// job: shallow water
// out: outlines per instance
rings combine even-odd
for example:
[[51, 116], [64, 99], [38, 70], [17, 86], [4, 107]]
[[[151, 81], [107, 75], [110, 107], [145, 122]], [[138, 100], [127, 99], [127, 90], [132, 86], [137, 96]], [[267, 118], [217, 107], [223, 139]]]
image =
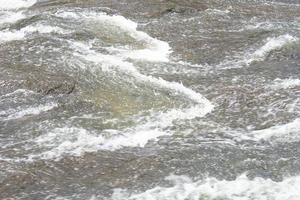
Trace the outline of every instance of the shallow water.
[[254, 199], [287, 200], [300, 199], [299, 185], [300, 163], [300, 63], [300, 4], [297, 0], [249, 1], [193, 0], [189, 1], [128, 0], [124, 1], [108, 0], [87, 1], [47, 0], [0, 0], [0, 199], [59, 199], [166, 200], [203, 200], [250, 200]]

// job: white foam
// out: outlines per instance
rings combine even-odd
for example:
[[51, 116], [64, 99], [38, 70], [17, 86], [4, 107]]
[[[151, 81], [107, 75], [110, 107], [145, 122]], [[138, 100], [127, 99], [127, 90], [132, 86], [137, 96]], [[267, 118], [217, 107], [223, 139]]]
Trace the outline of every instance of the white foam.
[[57, 158], [65, 154], [80, 155], [83, 151], [86, 152], [92, 151], [96, 148], [103, 143], [104, 139], [102, 136], [97, 136], [90, 133], [87, 130], [79, 128], [71, 128], [65, 127], [63, 128], [57, 128], [35, 139], [34, 142], [43, 147], [51, 148], [50, 150], [42, 153], [43, 154], [32, 156], [33, 157], [40, 157], [46, 159], [50, 159]]
[[286, 124], [272, 126], [272, 127], [265, 129], [253, 131], [248, 134], [248, 135], [256, 140], [259, 140], [264, 139], [262, 140], [280, 141], [299, 140], [300, 138], [300, 132], [299, 134], [300, 126], [300, 119], [295, 119], [295, 120]]
[[104, 137], [102, 133], [97, 133], [86, 130], [82, 128], [65, 127], [63, 128], [57, 128], [35, 139], [34, 142], [42, 147], [47, 147], [50, 149], [38, 155], [32, 155], [31, 159], [38, 157], [44, 159], [59, 159], [65, 155], [79, 156], [87, 152], [95, 152], [99, 150], [114, 150], [119, 149], [123, 147], [143, 147], [150, 140], [154, 140], [158, 137], [165, 134], [165, 133], [153, 130], [145, 131], [137, 131], [133, 133], [127, 132], [123, 132], [116, 130], [104, 130], [105, 134], [110, 136]]
[[257, 22], [254, 24], [248, 24], [245, 26], [246, 27], [239, 30], [240, 31], [254, 30], [259, 29], [270, 30], [281, 27], [282, 26], [281, 24], [277, 24], [273, 22]]
[[12, 23], [16, 22], [21, 19], [24, 19], [26, 16], [22, 13], [24, 12], [17, 12], [5, 11], [7, 12], [2, 12], [0, 16], [0, 24]]
[[151, 37], [147, 33], [137, 30], [138, 24], [130, 20], [129, 20], [122, 16], [114, 15], [111, 16], [104, 13], [88, 12], [83, 12], [77, 13], [64, 11], [56, 13], [56, 16], [64, 18], [68, 18], [80, 20], [84, 19], [90, 22], [92, 20], [96, 22], [101, 23], [103, 26], [116, 27], [120, 30], [114, 30], [115, 31], [121, 31], [127, 34], [133, 38], [137, 41], [146, 45], [146, 49], [136, 49], [128, 48], [128, 46], [124, 47], [113, 48], [111, 47], [106, 49], [113, 53], [118, 54], [119, 57], [140, 60], [156, 62], [169, 62], [170, 47], [168, 43]]
[[29, 107], [19, 110], [12, 109], [5, 111], [3, 111], [2, 116], [5, 112], [8, 113], [12, 113], [3, 119], [6, 121], [9, 120], [13, 120], [21, 118], [25, 116], [36, 115], [40, 114], [40, 113], [48, 111], [58, 106], [54, 103], [49, 103], [44, 105], [39, 105], [35, 107]]
[[22, 8], [29, 7], [35, 4], [36, 2], [36, 0], [0, 0], [0, 10], [9, 10]]
[[166, 129], [171, 126], [175, 120], [183, 120], [192, 119], [196, 117], [201, 117], [205, 115], [208, 111], [201, 106], [195, 106], [190, 108], [184, 109], [172, 109], [166, 112], [155, 112], [151, 113], [148, 117], [139, 119], [139, 125], [131, 128], [128, 128], [122, 131], [116, 131], [113, 137], [106, 141], [101, 148], [109, 150], [114, 150], [119, 149], [125, 147], [143, 147], [150, 141], [157, 141], [159, 137], [173, 134], [171, 130]]
[[266, 43], [252, 54], [249, 57], [246, 62], [248, 64], [252, 63], [254, 61], [259, 61], [264, 60], [267, 55], [272, 51], [280, 49], [285, 46], [293, 42], [295, 42], [299, 39], [288, 34], [284, 34], [286, 35], [277, 36], [279, 37], [268, 38]]
[[138, 125], [121, 130], [106, 130], [98, 132], [90, 131], [80, 128], [69, 127], [57, 128], [33, 140], [37, 144], [42, 147], [48, 147], [49, 149], [41, 154], [32, 156], [32, 158], [53, 159], [59, 159], [66, 155], [80, 156], [86, 152], [95, 152], [99, 150], [108, 150], [112, 151], [126, 147], [143, 147], [150, 141], [157, 141], [159, 137], [172, 134], [169, 130], [163, 130], [172, 125], [174, 120], [187, 119], [193, 119], [191, 118], [202, 116], [206, 114], [206, 110], [201, 106], [197, 106], [187, 109], [172, 109], [166, 112], [154, 112], [150, 114], [150, 116], [145, 117], [137, 116]]
[[72, 11], [58, 11], [55, 15], [55, 16], [63, 18], [72, 19], [89, 20], [93, 20], [101, 22], [105, 22], [105, 24], [112, 26], [117, 26], [121, 28], [122, 29], [130, 31], [136, 31], [137, 25], [138, 24], [134, 22], [125, 18], [125, 17], [117, 15], [111, 15], [113, 16], [108, 15], [105, 13], [101, 12], [85, 11], [81, 10], [80, 12]]
[[41, 24], [37, 24], [37, 25], [28, 26], [20, 30], [23, 31], [28, 34], [31, 33], [37, 32], [40, 33], [44, 34], [47, 33], [55, 33], [64, 34], [69, 33], [69, 32], [59, 27], [55, 26], [45, 25]]
[[185, 61], [179, 61], [177, 62], [172, 62], [173, 65], [173, 63], [176, 64], [192, 67], [195, 68], [206, 68], [210, 67], [207, 65], [195, 64]]
[[294, 79], [291, 78], [287, 79], [275, 79], [273, 84], [269, 86], [270, 88], [275, 89], [285, 89], [294, 88], [292, 87], [300, 86], [300, 79]]
[[210, 9], [206, 9], [205, 11], [210, 13], [221, 14], [227, 14], [231, 12], [229, 9], [231, 8], [224, 10], [214, 9], [208, 8]]
[[[0, 96], [0, 99], [4, 98], [8, 98], [8, 97], [10, 98], [15, 95], [20, 95], [18, 94], [26, 96], [33, 94], [35, 94], [35, 92], [30, 90], [24, 89], [18, 89], [10, 93], [8, 93], [4, 95]], [[0, 80], [0, 86], [2, 85]]]
[[13, 41], [18, 40], [23, 40], [27, 36], [33, 33], [45, 34], [54, 33], [63, 34], [67, 34], [71, 32], [69, 31], [67, 31], [59, 27], [56, 27], [47, 25], [37, 24], [38, 25], [34, 25], [28, 26], [16, 31], [10, 31], [8, 30], [0, 31], [0, 43], [3, 42]]
[[118, 189], [115, 190], [111, 198], [113, 200], [197, 200], [201, 199], [212, 200], [222, 199], [239, 200], [296, 200], [300, 199], [299, 185], [300, 183], [300, 176], [286, 178], [281, 182], [275, 182], [269, 179], [257, 178], [250, 180], [243, 174], [233, 181], [219, 180], [212, 178], [208, 178], [194, 182], [188, 176], [178, 176], [172, 175], [166, 178], [167, 181], [171, 182], [173, 186], [165, 187], [158, 186], [139, 194], [129, 194], [126, 190]]
[[143, 147], [150, 141], [157, 141], [159, 137], [172, 134], [171, 132], [165, 129], [169, 126], [171, 126], [174, 120], [187, 119], [191, 119], [198, 116], [206, 114], [205, 109], [199, 106], [196, 106], [191, 108], [182, 110], [176, 109], [169, 110], [168, 112], [154, 112], [146, 117], [137, 116], [138, 125], [121, 130], [106, 130], [98, 132], [89, 131], [82, 128], [67, 127], [61, 128], [57, 128], [33, 140], [36, 143], [42, 147], [49, 147], [48, 150], [38, 155], [33, 156], [32, 158], [36, 157], [46, 159], [59, 159], [66, 155], [80, 156], [86, 152], [95, 152], [99, 150], [108, 150], [112, 151], [126, 147]]
[[3, 42], [13, 41], [17, 40], [21, 40], [25, 37], [25, 33], [21, 31], [10, 31], [6, 30], [4, 31], [0, 31], [0, 43]]
[[235, 55], [236, 59], [232, 60], [226, 60], [218, 65], [222, 68], [224, 69], [239, 68], [240, 68], [244, 66], [247, 66], [256, 61], [262, 61], [273, 51], [281, 49], [287, 45], [298, 41], [300, 39], [298, 38], [287, 34], [276, 37], [268, 38], [263, 46], [262, 46], [253, 52], [249, 52], [245, 53], [242, 55]]

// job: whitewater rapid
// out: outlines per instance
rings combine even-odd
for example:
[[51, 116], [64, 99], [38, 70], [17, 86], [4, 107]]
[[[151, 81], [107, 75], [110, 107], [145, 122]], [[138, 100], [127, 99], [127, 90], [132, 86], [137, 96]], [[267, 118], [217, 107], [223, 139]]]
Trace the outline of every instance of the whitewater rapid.
[[37, 157], [47, 159], [58, 159], [67, 154], [79, 156], [86, 152], [92, 152], [100, 149], [115, 150], [125, 147], [143, 147], [151, 140], [158, 140], [159, 136], [171, 135], [172, 131], [166, 129], [176, 120], [186, 120], [204, 116], [213, 110], [213, 106], [205, 97], [189, 88], [179, 83], [167, 81], [161, 78], [145, 75], [139, 72], [135, 67], [128, 59], [132, 59], [143, 60], [149, 62], [169, 62], [170, 47], [167, 43], [156, 39], [141, 31], [137, 31], [137, 24], [121, 16], [110, 16], [103, 13], [97, 14], [93, 12], [72, 13], [68, 12], [57, 12], [55, 15], [59, 17], [83, 21], [92, 21], [114, 27], [125, 34], [127, 34], [135, 40], [145, 45], [146, 49], [131, 50], [127, 47], [126, 51], [124, 47], [114, 48], [113, 52], [109, 55], [102, 54], [93, 50], [93, 43], [69, 42], [73, 50], [74, 48], [74, 56], [85, 60], [94, 63], [96, 67], [101, 67], [102, 71], [113, 73], [120, 71], [134, 77], [137, 81], [146, 83], [158, 88], [171, 91], [178, 95], [182, 95], [194, 102], [195, 105], [188, 108], [176, 108], [163, 112], [154, 112], [143, 122], [133, 127], [127, 128], [123, 130], [103, 130], [104, 133], [108, 132], [112, 135], [109, 139], [95, 133], [92, 133], [84, 129], [68, 127], [58, 128], [51, 131], [45, 135], [40, 136], [33, 141], [40, 146], [47, 146], [53, 149], [38, 155], [32, 155], [30, 160]]
[[[95, 23], [112, 28], [124, 35], [133, 39], [139, 44], [143, 44], [143, 48], [132, 46], [106, 47], [110, 54], [102, 54], [92, 49], [94, 41], [87, 43], [72, 41], [66, 41], [74, 51], [73, 55], [79, 58], [93, 63], [103, 71], [114, 73], [118, 71], [125, 73], [135, 78], [137, 81], [146, 83], [158, 88], [170, 91], [177, 95], [182, 95], [186, 98], [194, 102], [195, 105], [187, 108], [175, 108], [165, 112], [154, 112], [141, 124], [122, 130], [114, 130], [114, 134], [109, 138], [105, 138], [97, 133], [92, 133], [82, 128], [68, 127], [57, 128], [32, 140], [33, 142], [42, 147], [50, 147], [50, 150], [38, 155], [31, 155], [29, 160], [36, 158], [52, 159], [54, 158], [59, 159], [61, 156], [70, 154], [79, 156], [86, 152], [96, 151], [100, 149], [114, 150], [126, 147], [143, 147], [151, 140], [157, 140], [160, 136], [172, 134], [172, 131], [166, 130], [172, 124], [174, 120], [181, 120], [192, 119], [198, 117], [202, 117], [213, 110], [213, 106], [205, 97], [180, 83], [174, 82], [170, 82], [158, 77], [158, 78], [140, 73], [129, 59], [140, 60], [148, 62], [169, 62], [170, 47], [167, 43], [151, 37], [147, 33], [137, 30], [138, 24], [121, 16], [115, 15], [110, 16], [104, 13], [99, 13], [83, 11], [78, 12], [74, 11], [58, 11], [53, 15], [62, 19], [79, 21], [83, 23]], [[5, 30], [0, 32], [0, 42], [8, 42], [18, 40], [25, 40], [29, 37], [34, 37], [43, 34], [71, 34], [72, 30], [65, 30], [60, 27], [36, 23], [38, 24], [27, 26], [19, 30], [13, 31]], [[5, 120], [10, 120], [20, 118], [27, 115], [33, 115], [50, 110], [57, 106], [54, 102], [46, 105], [40, 105], [36, 107], [29, 107], [17, 112], [11, 110], [1, 111], [7, 116]], [[6, 4], [6, 9], [16, 9], [24, 7], [28, 7], [34, 2], [18, 3], [15, 8], [10, 4]], [[22, 19], [18, 15], [12, 22]], [[104, 134], [112, 130], [104, 130]]]
[[271, 180], [260, 178], [251, 179], [247, 178], [246, 174], [243, 174], [232, 181], [220, 180], [213, 178], [207, 178], [203, 180], [195, 181], [186, 176], [178, 176], [172, 175], [166, 178], [167, 181], [171, 182], [172, 186], [166, 187], [158, 186], [138, 194], [128, 194], [125, 190], [119, 189], [115, 190], [111, 198], [114, 200], [167, 200], [195, 200], [202, 199], [215, 200], [219, 199], [242, 200], [258, 199], [261, 200], [265, 199], [276, 200], [296, 200], [300, 198], [300, 195], [297, 186], [300, 182], [300, 176], [286, 178], [281, 182], [275, 182]]

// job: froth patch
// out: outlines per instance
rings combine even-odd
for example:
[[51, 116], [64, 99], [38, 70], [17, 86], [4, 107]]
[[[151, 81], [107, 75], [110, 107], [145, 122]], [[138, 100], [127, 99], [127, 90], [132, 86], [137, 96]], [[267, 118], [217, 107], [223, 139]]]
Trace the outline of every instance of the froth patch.
[[13, 31], [6, 30], [2, 31], [0, 31], [0, 43], [2, 42], [6, 42], [18, 40], [22, 40], [26, 38], [26, 36], [27, 36], [34, 33], [43, 34], [55, 33], [62, 34], [67, 34], [71, 32], [69, 31], [67, 31], [59, 27], [56, 27], [47, 25], [37, 24], [38, 25], [34, 25], [28, 26], [19, 30]]
[[112, 151], [124, 148], [125, 147], [143, 147], [150, 141], [157, 141], [162, 136], [170, 135], [173, 133], [168, 128], [172, 125], [174, 120], [183, 120], [203, 116], [206, 114], [207, 110], [199, 105], [194, 107], [185, 109], [172, 109], [166, 112], [153, 112], [148, 116], [136, 116], [138, 123], [136, 126], [126, 128], [122, 130], [107, 129], [102, 131], [92, 130], [87, 130], [83, 128], [75, 127], [70, 127], [56, 128], [34, 139], [33, 142], [45, 150], [42, 153], [31, 156], [31, 159], [54, 159], [58, 160], [67, 155], [80, 156], [88, 152], [96, 152], [100, 150], [107, 150]]
[[262, 60], [272, 51], [280, 49], [286, 45], [290, 43], [295, 42], [299, 39], [288, 34], [285, 35], [283, 35], [276, 37], [268, 38], [266, 43], [261, 47], [254, 52], [247, 61], [247, 63], [250, 63], [254, 61], [260, 61]]
[[2, 2], [1, 0], [0, 6], [0, 10], [9, 10], [22, 8], [27, 7], [29, 7], [35, 4], [36, 2], [36, 0], [3, 0]]
[[257, 130], [250, 132], [249, 136], [256, 139], [257, 140], [262, 140], [280, 141], [299, 140], [300, 138], [299, 132], [300, 128], [300, 119], [295, 119], [294, 121], [284, 124], [280, 125], [276, 125], [266, 129], [258, 130]]
[[22, 31], [11, 31], [5, 30], [7, 31], [0, 31], [0, 43], [2, 42], [6, 42], [10, 41], [19, 40], [23, 39], [25, 37], [25, 33]]
[[[40, 113], [45, 112], [51, 110], [56, 107], [57, 107], [57, 104], [53, 103], [50, 103], [42, 105], [28, 107], [22, 108], [5, 110], [0, 112], [0, 119], [5, 120], [3, 121], [19, 119], [24, 117], [27, 116], [39, 115]], [[5, 117], [1, 117], [1, 115], [3, 116]], [[8, 116], [5, 115], [9, 114], [8, 115]]]
[[12, 23], [16, 22], [21, 19], [24, 19], [26, 16], [21, 12], [16, 12], [6, 11], [2, 13], [1, 12], [0, 19], [0, 24]]
[[57, 128], [51, 131], [46, 134], [40, 136], [34, 140], [35, 143], [43, 148], [49, 149], [37, 155], [32, 155], [29, 160], [38, 158], [45, 159], [54, 159], [58, 160], [66, 155], [80, 156], [87, 152], [95, 152], [99, 150], [114, 150], [119, 149], [125, 147], [142, 147], [146, 145], [149, 140], [156, 140], [160, 136], [166, 133], [156, 130], [138, 130], [136, 129], [132, 130], [128, 129], [123, 131], [113, 130], [105, 130], [101, 132], [89, 131], [85, 129], [81, 128], [71, 127], [65, 127], [63, 128]]
[[142, 49], [136, 49], [132, 47], [124, 46], [112, 47], [106, 48], [112, 54], [116, 54], [124, 59], [130, 58], [131, 59], [148, 61], [153, 62], [169, 62], [169, 54], [171, 53], [171, 49], [168, 43], [157, 39], [150, 36], [146, 33], [142, 31], [137, 30], [138, 24], [122, 16], [116, 15], [108, 15], [104, 13], [88, 12], [74, 12], [62, 11], [55, 14], [58, 17], [69, 19], [78, 20], [82, 20], [87, 23], [93, 21], [100, 24], [104, 27], [115, 28], [111, 31], [119, 32], [123, 32], [127, 35], [135, 39], [136, 42], [144, 44], [146, 48]]
[[300, 199], [300, 194], [297, 186], [300, 184], [300, 177], [298, 176], [286, 178], [281, 182], [275, 182], [269, 179], [257, 178], [249, 180], [245, 174], [240, 176], [235, 181], [218, 180], [214, 178], [209, 178], [195, 182], [186, 176], [179, 176], [171, 175], [165, 179], [173, 185], [169, 187], [158, 186], [138, 194], [129, 194], [126, 190], [118, 189], [115, 190], [111, 198], [114, 200], [161, 200], [196, 200], [200, 199], [215, 200], [219, 199], [242, 200], [264, 199], [281, 200], [296, 200]]
[[292, 88], [298, 86], [300, 86], [300, 79], [296, 79], [291, 78], [287, 79], [275, 79], [272, 85], [269, 86], [270, 88], [275, 89], [287, 89]]
[[83, 151], [87, 152], [94, 151], [97, 147], [103, 143], [104, 139], [102, 136], [97, 136], [90, 133], [86, 130], [81, 128], [70, 128], [66, 127], [64, 128], [57, 128], [51, 131], [46, 134], [40, 136], [34, 140], [35, 143], [44, 148], [48, 148], [49, 150], [42, 153], [38, 155], [32, 155], [30, 159], [38, 157], [45, 159], [49, 159], [58, 158], [65, 154], [72, 155], [81, 155]]
[[[30, 90], [24, 89], [18, 89], [10, 93], [8, 93], [4, 95], [0, 96], [0, 99], [10, 98], [16, 95], [21, 95], [26, 97], [27, 96], [33, 94], [35, 94], [35, 92]], [[1, 87], [3, 83], [6, 83], [1, 81], [0, 80], [0, 85]]]
[[157, 141], [162, 136], [171, 135], [171, 132], [166, 129], [172, 125], [174, 120], [179, 120], [190, 119], [201, 116], [206, 115], [206, 110], [200, 106], [196, 106], [188, 109], [172, 109], [166, 112], [153, 112], [148, 116], [143, 117], [141, 116], [137, 116], [138, 125], [120, 130], [109, 129], [101, 131], [91, 130], [87, 130], [83, 128], [73, 127], [56, 128], [34, 139], [33, 142], [45, 150], [41, 154], [32, 155], [30, 159], [53, 159], [58, 160], [67, 155], [80, 156], [88, 152], [96, 152], [100, 150], [107, 150], [112, 151], [127, 147], [143, 147], [150, 141]]
[[292, 36], [288, 34], [284, 34], [286, 35], [281, 35], [277, 37], [273, 37], [267, 38], [264, 45], [253, 51], [249, 51], [240, 55], [235, 55], [236, 59], [232, 60], [226, 60], [222, 63], [219, 64], [219, 67], [223, 69], [240, 68], [246, 66], [248, 66], [254, 62], [257, 62], [264, 61], [266, 58], [272, 51], [279, 50], [288, 45], [295, 42], [299, 41], [299, 38]]

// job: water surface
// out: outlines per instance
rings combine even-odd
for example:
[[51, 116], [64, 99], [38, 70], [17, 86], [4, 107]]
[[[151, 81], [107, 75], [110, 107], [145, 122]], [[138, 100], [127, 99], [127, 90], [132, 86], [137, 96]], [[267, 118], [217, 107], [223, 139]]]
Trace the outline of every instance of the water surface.
[[201, 0], [184, 1], [132, 0], [121, 1], [113, 0], [82, 1], [52, 0], [0, 0], [0, 199], [29, 199], [154, 200], [254, 200], [295, 200], [300, 198], [299, 186], [300, 182], [300, 92], [300, 3], [296, 0], [241, 1]]

